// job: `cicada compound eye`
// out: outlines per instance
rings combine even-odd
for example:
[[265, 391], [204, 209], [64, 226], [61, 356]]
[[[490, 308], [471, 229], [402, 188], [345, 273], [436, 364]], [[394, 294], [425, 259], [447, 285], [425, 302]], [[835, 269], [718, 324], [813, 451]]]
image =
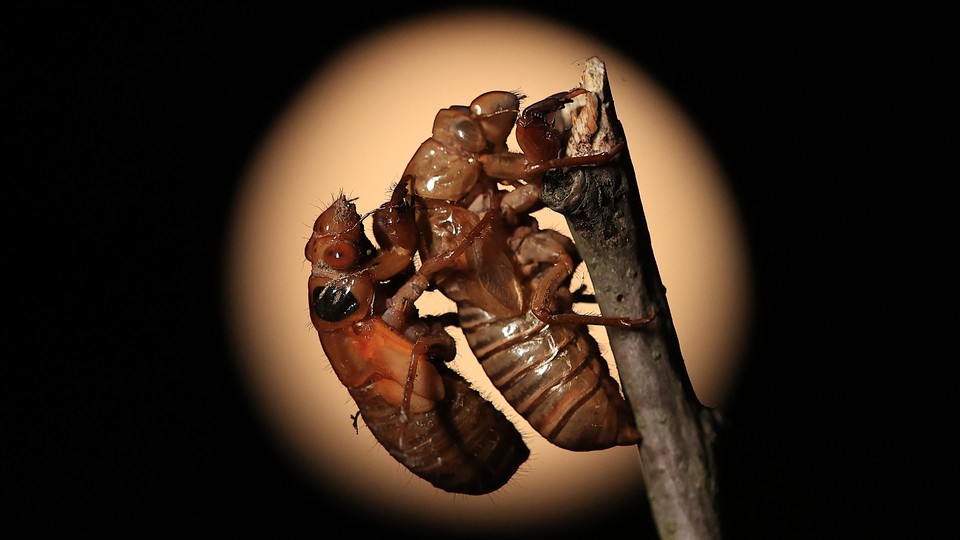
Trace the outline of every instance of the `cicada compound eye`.
[[359, 249], [355, 244], [344, 241], [335, 241], [328, 245], [324, 251], [322, 257], [323, 263], [336, 270], [346, 270], [356, 266], [359, 258]]

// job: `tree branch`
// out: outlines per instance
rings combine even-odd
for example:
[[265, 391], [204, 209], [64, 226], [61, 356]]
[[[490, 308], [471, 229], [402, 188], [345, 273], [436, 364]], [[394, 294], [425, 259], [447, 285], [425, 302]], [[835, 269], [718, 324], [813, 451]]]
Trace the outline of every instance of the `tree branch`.
[[582, 76], [582, 87], [590, 91], [576, 98], [572, 115], [573, 125], [566, 156], [592, 155], [612, 150], [620, 143], [625, 144], [618, 157], [608, 164], [550, 171], [544, 183], [542, 198], [547, 206], [564, 215], [594, 284], [596, 299], [603, 315], [638, 318], [655, 312], [655, 321], [640, 330], [606, 328], [623, 387], [643, 438], [639, 450], [651, 509], [661, 538], [717, 539], [721, 537], [716, 498], [717, 487], [714, 454], [717, 414], [700, 403], [689, 380], [654, 254], [633, 167], [621, 125], [617, 119], [603, 62], [595, 57], [588, 60]]

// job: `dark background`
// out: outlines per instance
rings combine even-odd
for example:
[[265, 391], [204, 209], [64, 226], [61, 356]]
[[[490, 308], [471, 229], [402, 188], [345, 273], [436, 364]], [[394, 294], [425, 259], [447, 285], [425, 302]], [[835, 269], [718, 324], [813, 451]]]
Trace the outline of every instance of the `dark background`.
[[[222, 275], [227, 221], [243, 169], [266, 131], [298, 90], [338, 49], [365, 32], [434, 7], [428, 1], [415, 8], [394, 4], [304, 10], [273, 3], [257, 7], [215, 5], [139, 8], [5, 8], [3, 45], [4, 141], [7, 171], [6, 222], [10, 343], [5, 365], [4, 443], [4, 513], [39, 533], [57, 530], [92, 531], [303, 532], [339, 524], [346, 533], [383, 533], [399, 539], [409, 531], [378, 518], [376, 509], [346, 508], [304, 477], [268, 436], [245, 393], [224, 329]], [[899, 13], [837, 13], [782, 2], [775, 12], [637, 8], [631, 15], [601, 10], [574, 20], [561, 4], [528, 7], [597, 35], [628, 54], [675, 98], [706, 137], [731, 183], [747, 229], [758, 305], [743, 375], [726, 410], [731, 428], [720, 451], [722, 509], [728, 538], [818, 538], [888, 534], [907, 524], [914, 533], [938, 522], [950, 501], [933, 495], [957, 469], [952, 459], [931, 475], [926, 469], [945, 448], [932, 435], [943, 428], [904, 411], [905, 404], [919, 404], [909, 386], [918, 365], [942, 365], [942, 359], [911, 325], [923, 313], [913, 302], [926, 287], [912, 272], [922, 248], [905, 227], [930, 175], [913, 167], [951, 151], [945, 138], [933, 139], [916, 158], [902, 144], [927, 136], [940, 117], [930, 105], [940, 93], [943, 66], [933, 61], [946, 47], [933, 17], [915, 22]], [[651, 527], [630, 501], [591, 521], [538, 532], [548, 538], [577, 538], [612, 527], [637, 527], [636, 538]], [[942, 366], [921, 381], [931, 397]], [[896, 343], [905, 336], [911, 344], [909, 354]], [[430, 534], [429, 523], [409, 527]]]

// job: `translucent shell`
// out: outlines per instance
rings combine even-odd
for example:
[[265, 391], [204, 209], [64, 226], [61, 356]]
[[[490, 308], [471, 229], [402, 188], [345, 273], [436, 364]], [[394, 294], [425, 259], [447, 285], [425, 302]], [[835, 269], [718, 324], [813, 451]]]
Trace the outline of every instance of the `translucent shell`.
[[501, 152], [506, 150], [506, 141], [508, 136], [517, 120], [521, 96], [512, 92], [500, 91], [492, 91], [482, 94], [474, 99], [470, 106], [470, 110], [477, 119], [493, 152]]
[[434, 138], [443, 144], [463, 152], [476, 153], [483, 151], [487, 145], [484, 133], [480, 125], [465, 107], [453, 107], [446, 109], [441, 109], [436, 116], [432, 132]]
[[452, 150], [433, 137], [423, 142], [405, 169], [404, 174], [415, 175], [414, 192], [421, 197], [454, 201], [458, 200], [471, 190], [477, 181], [481, 168], [479, 161], [469, 154], [462, 154]]
[[[496, 241], [482, 239], [470, 246], [462, 258], [450, 265], [450, 272], [473, 276], [472, 280], [454, 280], [464, 287], [454, 290], [445, 287], [444, 293], [454, 301], [467, 299], [497, 317], [514, 317], [522, 314], [524, 306], [523, 291], [513, 264]], [[423, 217], [425, 226], [433, 233], [426, 238], [424, 248], [430, 257], [450, 250], [466, 232], [474, 228], [480, 220], [477, 214], [460, 206], [446, 205], [429, 209]]]
[[[421, 198], [458, 201], [473, 189], [484, 166], [479, 160], [495, 155], [507, 155], [506, 140], [518, 117], [521, 96], [512, 92], [492, 91], [480, 95], [472, 101], [470, 106], [453, 106], [440, 110], [435, 117], [432, 132], [432, 137], [423, 143], [412, 158], [404, 172], [415, 177], [413, 191]], [[516, 177], [519, 170], [513, 160], [508, 164], [495, 170], [504, 178]]]

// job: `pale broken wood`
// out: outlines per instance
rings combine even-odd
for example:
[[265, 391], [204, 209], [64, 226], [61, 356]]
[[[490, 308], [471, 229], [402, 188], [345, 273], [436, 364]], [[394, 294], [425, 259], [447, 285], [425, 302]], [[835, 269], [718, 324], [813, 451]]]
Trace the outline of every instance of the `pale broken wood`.
[[598, 166], [554, 170], [547, 174], [542, 194], [543, 203], [564, 215], [593, 283], [597, 302], [603, 315], [636, 318], [655, 312], [656, 318], [649, 326], [636, 330], [606, 328], [625, 395], [630, 404], [643, 439], [638, 448], [651, 510], [661, 538], [720, 539], [721, 529], [717, 505], [717, 484], [714, 449], [718, 415], [698, 401], [685, 367], [659, 270], [656, 264], [637, 183], [622, 127], [617, 118], [604, 63], [596, 57], [587, 60], [580, 85], [589, 92], [577, 97], [570, 112], [572, 125], [566, 156], [583, 156], [609, 152], [623, 142], [622, 150], [612, 162]]

